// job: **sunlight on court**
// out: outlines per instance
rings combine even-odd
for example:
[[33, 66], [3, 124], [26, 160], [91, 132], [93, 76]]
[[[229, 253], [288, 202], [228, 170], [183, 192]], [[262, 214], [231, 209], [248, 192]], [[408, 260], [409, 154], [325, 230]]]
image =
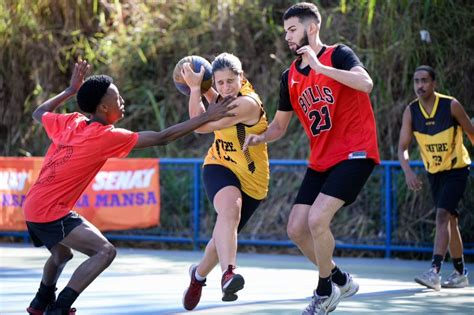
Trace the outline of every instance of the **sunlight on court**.
[[[78, 299], [74, 305], [78, 310], [77, 314], [134, 314], [138, 315], [165, 314], [187, 314], [181, 304], [182, 295], [189, 282], [188, 269], [190, 264], [198, 261], [201, 256], [201, 252], [128, 249], [119, 249], [116, 260]], [[426, 289], [413, 282], [413, 277], [427, 268], [428, 262], [380, 259], [337, 258], [338, 264], [345, 270], [350, 271], [361, 286], [359, 293], [348, 300], [343, 300], [333, 314], [389, 313], [394, 314], [471, 314], [474, 307], [474, 290], [473, 286], [463, 289], [447, 289], [437, 292]], [[246, 280], [245, 288], [239, 292], [239, 298], [236, 302], [228, 303], [221, 302], [220, 273], [216, 268], [209, 276], [200, 303], [192, 314], [300, 314], [309, 302], [311, 293], [316, 283], [317, 273], [306, 259], [300, 256], [278, 255], [238, 254], [238, 271]], [[19, 246], [1, 243], [0, 248], [0, 315], [25, 314], [25, 309], [36, 291], [41, 277], [41, 270], [48, 253], [45, 249], [37, 249], [29, 245]], [[85, 257], [77, 253], [65, 269], [58, 285], [60, 289], [66, 285], [65, 281]], [[444, 274], [451, 272], [451, 267], [447, 262], [444, 266]], [[474, 271], [474, 264], [467, 267]]]

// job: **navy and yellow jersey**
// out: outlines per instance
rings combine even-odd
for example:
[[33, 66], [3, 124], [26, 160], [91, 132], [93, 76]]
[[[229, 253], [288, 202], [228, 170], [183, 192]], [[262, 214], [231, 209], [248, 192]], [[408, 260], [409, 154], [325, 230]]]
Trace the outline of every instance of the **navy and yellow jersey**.
[[233, 126], [214, 131], [215, 139], [204, 161], [204, 165], [211, 164], [221, 165], [231, 170], [238, 178], [241, 184], [241, 190], [251, 197], [258, 200], [264, 199], [268, 193], [269, 175], [269, 162], [267, 150], [267, 144], [263, 143], [255, 146], [249, 146], [245, 152], [242, 148], [247, 134], [260, 134], [268, 128], [268, 121], [263, 106], [262, 102], [249, 82], [245, 81], [240, 91], [239, 96], [248, 96], [253, 98], [261, 107], [261, 115], [259, 121], [252, 126], [239, 123]]
[[409, 104], [412, 120], [412, 129], [419, 146], [422, 159], [426, 170], [432, 174], [448, 170], [466, 167], [471, 163], [468, 152], [463, 143], [462, 128], [451, 113], [451, 104], [453, 97], [441, 94], [435, 92], [436, 99], [431, 114], [427, 113], [421, 104], [418, 99]]

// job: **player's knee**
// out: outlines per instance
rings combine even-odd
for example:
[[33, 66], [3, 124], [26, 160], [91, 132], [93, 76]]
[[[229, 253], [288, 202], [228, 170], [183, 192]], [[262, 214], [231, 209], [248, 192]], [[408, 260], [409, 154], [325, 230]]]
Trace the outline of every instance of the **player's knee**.
[[323, 216], [316, 214], [309, 216], [308, 221], [309, 227], [312, 235], [314, 236], [322, 234], [327, 231], [328, 228], [329, 230], [329, 225], [327, 219]]
[[450, 213], [446, 210], [442, 209], [438, 209], [436, 215], [436, 220], [437, 224], [445, 225], [449, 223], [450, 221]]
[[308, 230], [306, 229], [302, 229], [300, 225], [293, 221], [289, 221], [287, 227], [287, 234], [290, 239], [297, 244], [309, 236], [304, 232]]
[[241, 215], [241, 211], [240, 207], [237, 206], [239, 205], [234, 205], [234, 206], [224, 210], [225, 211], [220, 211], [218, 215], [225, 219], [225, 221], [229, 223], [229, 224], [236, 225], [240, 222]]
[[101, 256], [103, 261], [106, 265], [109, 265], [115, 259], [116, 255], [116, 249], [112, 244], [108, 243], [106, 244], [104, 244], [97, 254]]
[[58, 251], [53, 254], [53, 258], [54, 262], [57, 266], [61, 266], [65, 264], [70, 260], [73, 258], [73, 254], [71, 250], [69, 248], [64, 250]]

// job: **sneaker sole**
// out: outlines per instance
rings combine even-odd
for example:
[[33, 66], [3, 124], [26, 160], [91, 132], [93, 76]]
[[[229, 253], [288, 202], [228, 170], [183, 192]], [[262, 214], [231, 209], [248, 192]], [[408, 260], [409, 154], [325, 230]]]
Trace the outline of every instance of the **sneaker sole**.
[[235, 293], [240, 290], [243, 289], [245, 282], [243, 277], [239, 275], [236, 275], [228, 285], [226, 288], [223, 288], [223, 294], [222, 301], [227, 302], [229, 302], [234, 301], [238, 299], [238, 297]]
[[464, 288], [470, 285], [466, 284], [452, 285], [446, 285], [442, 284], [441, 287], [442, 288], [446, 288], [450, 289], [453, 288], [451, 289], [458, 288]]
[[343, 293], [341, 293], [341, 299], [349, 298], [350, 297], [356, 294], [359, 290], [359, 285], [357, 284], [355, 285], [354, 285], [352, 290], [347, 291]]
[[441, 286], [438, 287], [430, 284], [426, 282], [421, 279], [417, 278], [416, 278], [413, 280], [419, 284], [434, 290], [436, 291], [440, 291]]
[[182, 301], [183, 308], [189, 311], [194, 309], [195, 308], [196, 308], [199, 303], [199, 301], [194, 307], [186, 306], [185, 303], [185, 297], [188, 290], [189, 289], [186, 289], [183, 294]]
[[331, 306], [328, 310], [327, 313], [330, 313], [334, 311], [340, 302], [342, 298], [342, 295], [339, 291], [339, 297], [336, 297], [335, 300], [337, 300], [335, 304], [336, 305]]
[[43, 315], [44, 313], [44, 311], [40, 311], [40, 310], [33, 309], [30, 307], [29, 306], [26, 310], [29, 315]]

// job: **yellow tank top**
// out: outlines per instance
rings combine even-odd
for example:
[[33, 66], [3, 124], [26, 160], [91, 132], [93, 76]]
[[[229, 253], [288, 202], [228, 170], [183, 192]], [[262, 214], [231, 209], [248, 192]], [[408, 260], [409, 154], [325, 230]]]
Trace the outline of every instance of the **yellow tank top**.
[[255, 146], [251, 146], [245, 151], [241, 150], [247, 134], [259, 134], [265, 131], [268, 127], [268, 123], [262, 102], [259, 97], [255, 92], [250, 82], [245, 81], [240, 91], [239, 95], [253, 97], [262, 108], [262, 113], [258, 122], [251, 126], [240, 123], [230, 127], [214, 131], [215, 139], [204, 161], [204, 165], [213, 164], [221, 165], [229, 169], [236, 175], [240, 182], [242, 191], [251, 197], [258, 200], [264, 199], [267, 195], [268, 191], [269, 175], [269, 162], [266, 143]]
[[426, 170], [430, 173], [435, 173], [448, 170], [466, 167], [471, 163], [470, 157], [463, 143], [463, 132], [461, 127], [451, 113], [451, 105], [452, 97], [435, 92], [436, 98], [432, 113], [428, 115], [418, 99], [409, 104], [412, 117], [412, 126], [415, 137], [418, 143], [422, 159]]

